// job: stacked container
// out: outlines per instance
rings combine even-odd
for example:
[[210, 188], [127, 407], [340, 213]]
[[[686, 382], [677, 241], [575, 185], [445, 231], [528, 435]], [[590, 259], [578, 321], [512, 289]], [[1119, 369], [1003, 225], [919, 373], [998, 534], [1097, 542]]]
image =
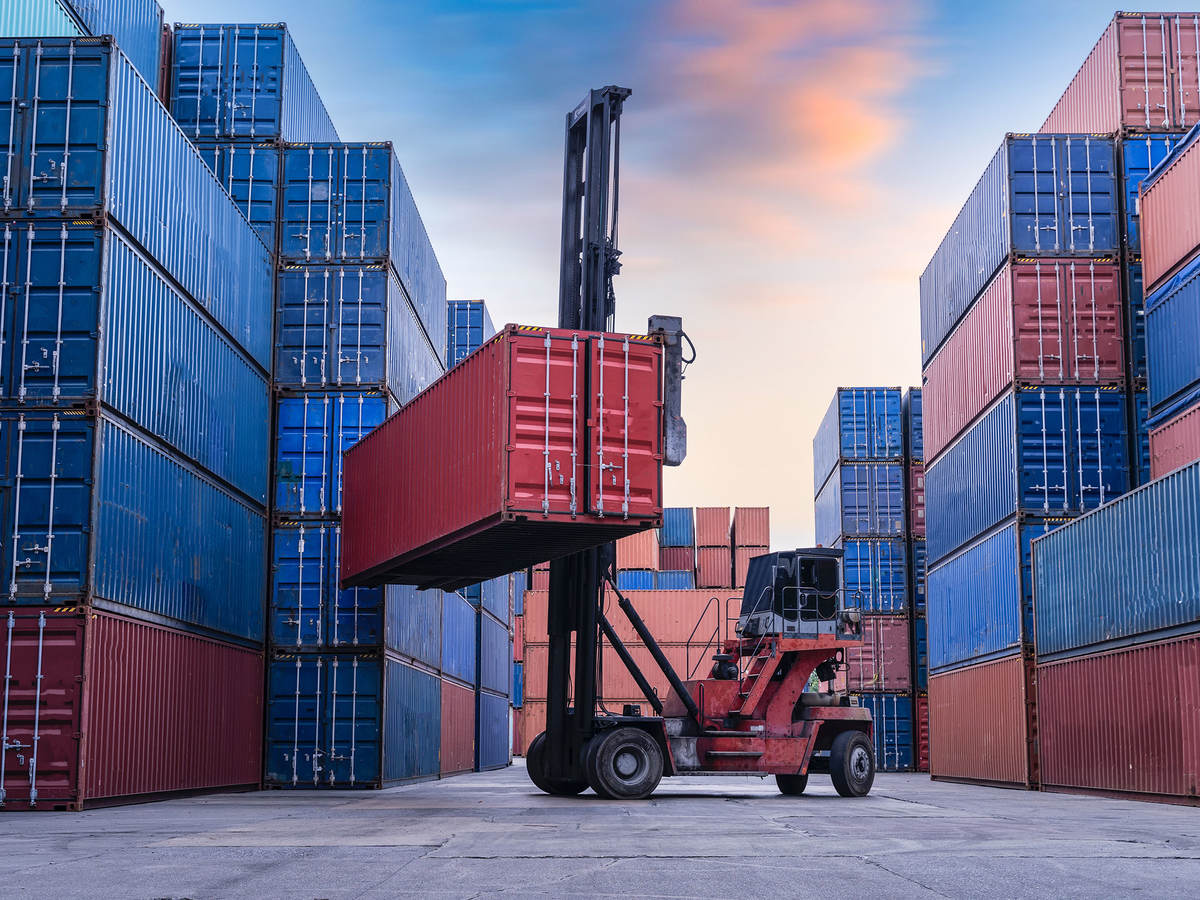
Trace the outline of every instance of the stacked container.
[[696, 584], [699, 589], [726, 588], [731, 587], [733, 568], [731, 532], [731, 510], [727, 507], [696, 508], [695, 517], [697, 545], [696, 554]]
[[733, 512], [731, 531], [733, 570], [732, 574], [734, 587], [744, 588], [751, 558], [770, 552], [769, 540], [770, 536], [769, 507], [736, 507]]
[[899, 388], [838, 388], [813, 441], [816, 494], [816, 537], [819, 544], [844, 550], [845, 604], [864, 613], [862, 646], [847, 652], [840, 686], [858, 694], [860, 703], [871, 708], [875, 724], [876, 756], [881, 769], [893, 771], [913, 768], [913, 688], [908, 556], [909, 483], [902, 396]]
[[929, 771], [928, 715], [928, 630], [926, 616], [925, 590], [926, 542], [922, 389], [910, 388], [903, 395], [903, 411], [908, 480], [907, 485], [908, 531], [907, 552], [910, 629], [909, 640], [912, 656], [913, 704], [914, 766], [919, 771]]
[[695, 588], [696, 542], [694, 512], [691, 507], [683, 508], [665, 508], [663, 512], [663, 527], [659, 530], [660, 538], [659, 564], [654, 587], [661, 590], [691, 590]]
[[452, 300], [448, 302], [447, 321], [447, 344], [446, 367], [449, 368], [462, 361], [496, 333], [491, 316], [484, 300]]
[[[1026, 785], [1037, 777], [1028, 729], [1013, 727], [1018, 711], [1032, 709], [1029, 543], [1035, 537], [1126, 492], [1131, 480], [1122, 279], [1118, 142], [1088, 133], [1008, 135], [921, 277], [927, 573], [930, 694], [933, 775]], [[981, 698], [1010, 697], [1012, 704], [962, 702], [977, 693]]]
[[[1, 793], [8, 808], [77, 807], [88, 801], [255, 784], [261, 733], [268, 482], [271, 256], [130, 60], [106, 37], [0, 40], [4, 82], [15, 87], [9, 126], [0, 138], [11, 170], [3, 185], [1, 295], [11, 299], [0, 335], [0, 439], [4, 444], [0, 528], [7, 599]], [[229, 738], [218, 745], [205, 737], [219, 731]]]

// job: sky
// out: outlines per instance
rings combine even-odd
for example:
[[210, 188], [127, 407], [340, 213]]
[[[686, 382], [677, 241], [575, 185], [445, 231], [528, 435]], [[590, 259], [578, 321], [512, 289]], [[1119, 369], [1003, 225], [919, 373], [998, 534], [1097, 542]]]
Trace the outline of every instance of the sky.
[[[1035, 131], [1112, 17], [1113, 5], [1075, 0], [954, 3], [929, 0], [344, 0], [162, 0], [169, 21], [286, 22], [344, 140], [393, 140], [447, 278], [450, 298], [486, 298], [495, 323], [554, 324], [556, 316], [564, 116], [593, 88], [615, 83], [633, 90], [622, 119], [620, 250], [623, 268], [616, 281], [617, 330], [642, 332], [649, 314], [680, 315], [699, 353], [684, 382], [684, 413], [689, 429], [689, 458], [666, 476], [667, 506], [770, 505], [775, 547], [807, 546], [813, 539], [812, 439], [837, 385], [920, 385], [918, 276], [1005, 133]], [[1145, 6], [1123, 0], [1121, 9], [1186, 9], [1160, 0]]]

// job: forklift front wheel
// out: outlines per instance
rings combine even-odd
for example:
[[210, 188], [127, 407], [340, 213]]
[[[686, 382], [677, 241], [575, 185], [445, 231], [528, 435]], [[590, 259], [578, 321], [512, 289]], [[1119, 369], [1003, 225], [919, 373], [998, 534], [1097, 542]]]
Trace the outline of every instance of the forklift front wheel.
[[776, 777], [777, 786], [781, 794], [788, 796], [799, 796], [803, 794], [807, 786], [808, 774], [777, 774]]
[[598, 795], [606, 799], [625, 800], [643, 799], [650, 796], [658, 785], [663, 774], [664, 762], [660, 746], [650, 734], [638, 728], [622, 727], [599, 733], [594, 737], [584, 756], [586, 775], [591, 786]]
[[875, 773], [875, 760], [872, 744], [861, 731], [843, 731], [836, 736], [831, 746], [829, 763], [831, 779], [838, 794], [844, 797], [862, 797], [868, 794], [872, 786]]
[[545, 732], [537, 735], [530, 744], [526, 754], [527, 769], [530, 778], [534, 785], [547, 794], [558, 796], [570, 796], [577, 795], [587, 789], [588, 785], [586, 781], [551, 779], [545, 773]]

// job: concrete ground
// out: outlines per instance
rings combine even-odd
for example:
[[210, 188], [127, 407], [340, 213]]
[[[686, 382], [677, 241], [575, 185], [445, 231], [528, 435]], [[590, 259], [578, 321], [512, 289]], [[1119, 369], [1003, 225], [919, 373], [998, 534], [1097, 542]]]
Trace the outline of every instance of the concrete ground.
[[0, 895], [8, 897], [284, 897], [291, 898], [560, 896], [729, 897], [991, 897], [1196, 896], [1200, 882], [1200, 809], [937, 783], [919, 775], [881, 775], [866, 799], [837, 798], [826, 778], [818, 776], [802, 798], [781, 797], [770, 779], [696, 777], [665, 780], [652, 801], [630, 803], [548, 797], [534, 790], [519, 763], [511, 769], [377, 792], [273, 792], [205, 797], [77, 813], [12, 813], [0, 815]]

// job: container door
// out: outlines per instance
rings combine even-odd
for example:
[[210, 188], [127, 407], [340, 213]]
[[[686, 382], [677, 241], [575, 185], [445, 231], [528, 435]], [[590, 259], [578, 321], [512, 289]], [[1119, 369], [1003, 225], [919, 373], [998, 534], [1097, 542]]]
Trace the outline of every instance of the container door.
[[283, 153], [282, 176], [283, 193], [279, 249], [281, 257], [291, 261], [316, 264], [334, 259], [336, 245], [335, 232], [339, 207], [336, 194], [341, 183], [340, 175], [341, 155], [337, 147], [305, 145], [289, 146]]
[[332, 442], [331, 437], [335, 404], [334, 394], [306, 394], [300, 397], [282, 397], [278, 399], [275, 475], [275, 512], [287, 515], [327, 515], [332, 511], [329, 489]]
[[1065, 240], [1062, 251], [1073, 254], [1113, 253], [1121, 247], [1114, 141], [1108, 138], [1074, 135], [1055, 139], [1056, 158], [1055, 162], [1059, 180], [1060, 208], [1058, 213], [1062, 236]]
[[1117, 31], [1117, 51], [1119, 57], [1122, 123], [1131, 129], [1162, 130], [1171, 126], [1172, 110], [1176, 107], [1170, 76], [1170, 36], [1167, 16], [1118, 15], [1115, 24]]
[[325, 766], [326, 749], [323, 744], [321, 726], [324, 706], [325, 658], [321, 656], [276, 653], [270, 664], [268, 676], [266, 758], [264, 780], [268, 785], [290, 787], [320, 787]]
[[383, 680], [382, 660], [377, 656], [328, 656], [323, 726], [326, 750], [321, 780], [326, 786], [346, 788], [379, 784], [381, 777], [381, 727]]
[[281, 100], [284, 78], [283, 64], [285, 32], [279, 25], [232, 25], [225, 28], [228, 37], [225, 111], [228, 118], [222, 132], [232, 137], [269, 140], [278, 137], [280, 132]]
[[1173, 101], [1174, 107], [1173, 126], [1186, 131], [1200, 120], [1200, 20], [1196, 16], [1176, 15], [1170, 17], [1174, 80]]
[[387, 144], [342, 147], [339, 191], [342, 209], [339, 218], [339, 243], [336, 253], [339, 258], [349, 261], [388, 258], [390, 248], [392, 151]]
[[1129, 448], [1125, 396], [1123, 389], [1115, 386], [1104, 386], [1096, 388], [1081, 388], [1070, 391], [1074, 407], [1071, 418], [1074, 435], [1074, 461], [1078, 476], [1078, 507], [1081, 512], [1094, 509], [1129, 491]]
[[344, 454], [375, 428], [382, 424], [393, 409], [386, 396], [380, 392], [366, 393], [344, 393], [333, 395], [331, 443], [329, 449], [329, 467], [330, 479], [328, 490], [332, 511], [341, 516], [343, 505], [343, 466]]

